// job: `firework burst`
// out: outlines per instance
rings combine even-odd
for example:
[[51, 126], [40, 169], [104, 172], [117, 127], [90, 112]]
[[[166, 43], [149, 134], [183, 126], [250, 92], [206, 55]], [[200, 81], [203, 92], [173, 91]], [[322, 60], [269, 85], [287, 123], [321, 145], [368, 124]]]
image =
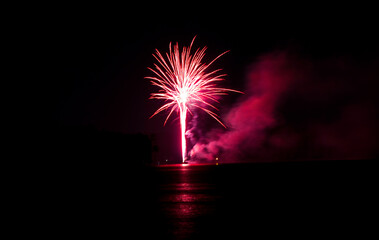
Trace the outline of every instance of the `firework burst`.
[[224, 80], [223, 78], [227, 74], [220, 74], [221, 69], [217, 69], [209, 72], [208, 69], [214, 62], [228, 51], [222, 53], [209, 63], [203, 63], [202, 61], [205, 55], [206, 47], [198, 48], [192, 56], [191, 50], [195, 37], [194, 37], [189, 47], [184, 47], [180, 53], [178, 42], [172, 50], [171, 42], [169, 45], [169, 51], [166, 55], [166, 59], [157, 49], [153, 55], [159, 64], [154, 64], [154, 68], [147, 68], [155, 74], [155, 76], [144, 77], [150, 79], [152, 84], [160, 88], [159, 92], [152, 93], [150, 99], [161, 99], [167, 102], [158, 109], [155, 112], [150, 118], [165, 110], [169, 110], [164, 126], [174, 111], [179, 111], [181, 131], [182, 157], [183, 163], [186, 158], [186, 141], [185, 137], [187, 112], [192, 114], [191, 109], [197, 108], [203, 110], [223, 126], [226, 127], [220, 120], [214, 110], [218, 110], [213, 104], [218, 101], [216, 96], [225, 95], [229, 91], [241, 93], [240, 91], [224, 88], [217, 87], [217, 82]]

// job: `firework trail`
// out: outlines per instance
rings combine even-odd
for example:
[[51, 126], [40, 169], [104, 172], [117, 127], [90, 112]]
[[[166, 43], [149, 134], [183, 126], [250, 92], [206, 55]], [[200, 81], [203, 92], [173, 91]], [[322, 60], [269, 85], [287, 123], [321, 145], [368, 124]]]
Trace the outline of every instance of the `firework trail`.
[[180, 53], [178, 42], [172, 50], [171, 41], [169, 47], [169, 51], [166, 55], [166, 60], [163, 56], [157, 49], [153, 55], [159, 64], [154, 64], [155, 69], [149, 68], [156, 76], [144, 77], [150, 79], [152, 84], [160, 88], [159, 92], [152, 93], [150, 99], [164, 99], [166, 103], [158, 109], [150, 118], [165, 110], [169, 111], [168, 115], [164, 123], [164, 125], [175, 110], [179, 112], [181, 130], [182, 160], [184, 162], [186, 158], [186, 141], [185, 136], [187, 111], [192, 114], [191, 109], [199, 108], [204, 111], [225, 127], [213, 110], [218, 110], [212, 103], [217, 102], [216, 96], [225, 95], [229, 91], [241, 93], [240, 91], [224, 88], [220, 88], [216, 86], [216, 82], [224, 80], [223, 77], [227, 74], [219, 74], [221, 69], [214, 70], [209, 72], [207, 70], [211, 64], [228, 51], [224, 52], [218, 56], [208, 64], [202, 62], [207, 47], [203, 47], [202, 49], [198, 48], [192, 56], [191, 53], [191, 48], [196, 37], [194, 37], [189, 47], [184, 47]]

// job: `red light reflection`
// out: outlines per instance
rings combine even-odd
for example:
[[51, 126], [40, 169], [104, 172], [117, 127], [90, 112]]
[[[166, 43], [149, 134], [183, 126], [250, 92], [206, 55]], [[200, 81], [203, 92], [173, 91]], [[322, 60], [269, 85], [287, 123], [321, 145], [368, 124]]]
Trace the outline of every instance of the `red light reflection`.
[[194, 177], [197, 173], [196, 167], [186, 164], [181, 164], [171, 168], [170, 167], [168, 173], [175, 177], [177, 183], [167, 183], [161, 186], [163, 193], [160, 201], [167, 217], [173, 221], [170, 224], [170, 231], [174, 234], [176, 238], [180, 238], [184, 236], [190, 236], [194, 231], [196, 226], [195, 225], [198, 219], [210, 214], [214, 209], [212, 202], [217, 201], [217, 195], [211, 194], [215, 192], [209, 191], [215, 188], [213, 184], [194, 181], [195, 177]]

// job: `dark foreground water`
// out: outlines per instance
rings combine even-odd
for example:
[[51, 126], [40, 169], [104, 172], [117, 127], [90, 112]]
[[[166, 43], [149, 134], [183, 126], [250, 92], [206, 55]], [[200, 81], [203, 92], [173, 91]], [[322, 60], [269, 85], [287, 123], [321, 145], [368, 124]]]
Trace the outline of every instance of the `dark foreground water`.
[[140, 167], [130, 168], [117, 164], [81, 166], [74, 170], [67, 166], [57, 167], [58, 176], [53, 177], [54, 181], [49, 185], [48, 194], [42, 201], [48, 213], [40, 213], [48, 221], [40, 228], [54, 237], [60, 236], [80, 238], [85, 237], [141, 239], [214, 239], [218, 238], [247, 239], [264, 236], [287, 237], [297, 236], [303, 239], [314, 237], [337, 237], [343, 235], [362, 237], [374, 228], [376, 202], [377, 180], [373, 161], [335, 161], [329, 162], [280, 163], [262, 164], [238, 164], [211, 166], [192, 165], [157, 167]]

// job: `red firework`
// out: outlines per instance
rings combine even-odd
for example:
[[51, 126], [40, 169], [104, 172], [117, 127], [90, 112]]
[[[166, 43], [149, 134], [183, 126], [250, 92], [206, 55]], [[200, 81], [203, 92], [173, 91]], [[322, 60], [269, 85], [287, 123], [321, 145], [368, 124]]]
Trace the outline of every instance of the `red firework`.
[[171, 44], [169, 44], [169, 51], [166, 55], [166, 60], [157, 49], [153, 55], [159, 64], [154, 64], [155, 69], [149, 68], [156, 76], [144, 78], [150, 79], [152, 84], [161, 89], [156, 93], [152, 93], [150, 99], [162, 99], [167, 102], [156, 111], [150, 118], [164, 110], [169, 110], [169, 113], [164, 123], [164, 125], [175, 110], [179, 111], [181, 131], [182, 157], [183, 163], [186, 158], [186, 141], [185, 136], [187, 111], [192, 114], [191, 109], [198, 108], [204, 111], [225, 127], [218, 117], [216, 113], [208, 108], [218, 110], [212, 103], [217, 101], [216, 96], [225, 95], [229, 91], [242, 93], [240, 91], [224, 88], [217, 87], [216, 82], [224, 80], [223, 78], [227, 74], [219, 74], [221, 69], [208, 72], [209, 66], [228, 51], [224, 52], [216, 57], [214, 60], [207, 64], [202, 62], [207, 47], [203, 47], [202, 49], [198, 48], [192, 56], [191, 50], [195, 37], [194, 37], [189, 47], [183, 47], [181, 54], [177, 42], [172, 51]]

